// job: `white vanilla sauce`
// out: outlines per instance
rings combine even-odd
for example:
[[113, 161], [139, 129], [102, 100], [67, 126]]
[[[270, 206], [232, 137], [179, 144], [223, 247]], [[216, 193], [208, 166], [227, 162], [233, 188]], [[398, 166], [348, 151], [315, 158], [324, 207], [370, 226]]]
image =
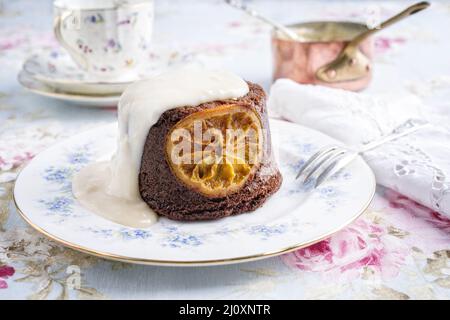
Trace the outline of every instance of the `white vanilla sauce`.
[[72, 183], [73, 194], [82, 205], [91, 211], [105, 218], [127, 226], [145, 228], [157, 221], [157, 216], [141, 199], [138, 186], [138, 178], [144, 146], [149, 130], [158, 120], [164, 111], [175, 108], [185, 106], [194, 106], [204, 103], [218, 100], [239, 98], [247, 94], [249, 90], [247, 83], [236, 75], [225, 71], [213, 71], [191, 67], [183, 67], [133, 84], [128, 87], [121, 97], [118, 108], [118, 126], [119, 134], [116, 153], [110, 161], [93, 163], [80, 170], [75, 176]]

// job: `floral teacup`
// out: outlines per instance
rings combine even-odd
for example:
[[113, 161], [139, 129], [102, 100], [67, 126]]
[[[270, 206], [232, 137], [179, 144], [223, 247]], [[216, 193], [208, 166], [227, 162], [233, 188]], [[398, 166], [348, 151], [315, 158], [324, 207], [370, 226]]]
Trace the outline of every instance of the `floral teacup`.
[[58, 41], [69, 53], [73, 59], [82, 69], [104, 81], [133, 80], [137, 75], [138, 67], [145, 62], [147, 50], [151, 39], [154, 13], [153, 8], [153, 0], [55, 0], [54, 5], [54, 32]]

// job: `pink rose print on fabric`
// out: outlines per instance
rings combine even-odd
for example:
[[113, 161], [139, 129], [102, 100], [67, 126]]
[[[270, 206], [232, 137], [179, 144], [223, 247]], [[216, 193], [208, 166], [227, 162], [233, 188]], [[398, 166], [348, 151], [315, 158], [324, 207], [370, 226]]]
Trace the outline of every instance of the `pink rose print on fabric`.
[[17, 167], [27, 162], [32, 159], [34, 155], [30, 152], [26, 151], [23, 152], [18, 154], [13, 155], [10, 157], [2, 157], [0, 154], [0, 170], [9, 170]]
[[389, 206], [393, 208], [399, 209], [403, 209], [412, 214], [416, 219], [419, 218], [424, 222], [430, 225], [433, 227], [446, 232], [446, 233], [450, 233], [450, 219], [429, 208], [422, 205], [408, 198], [397, 192], [387, 188], [384, 192], [384, 196], [388, 202]]
[[5, 265], [0, 265], [0, 289], [4, 289], [8, 288], [8, 285], [6, 281], [5, 280], [14, 275], [15, 271], [13, 267]]
[[5, 27], [0, 30], [0, 52], [17, 51], [35, 47], [35, 46], [44, 47], [58, 47], [58, 43], [54, 37], [52, 33], [44, 32], [40, 32], [31, 28], [25, 27], [21, 28], [21, 32], [17, 32], [16, 28], [9, 28]]
[[1, 39], [0, 44], [0, 51], [8, 50], [13, 49], [19, 46], [25, 42], [25, 39], [21, 38], [15, 38], [10, 39]]
[[310, 246], [282, 256], [283, 261], [289, 266], [297, 268], [305, 271], [316, 272], [324, 272], [333, 276], [337, 274], [344, 274], [351, 277], [357, 277], [363, 273], [365, 267], [369, 267], [384, 277], [393, 277], [397, 275], [400, 267], [404, 262], [407, 252], [404, 248], [400, 249], [390, 245], [386, 245], [382, 240], [382, 236], [388, 232], [380, 226], [361, 218], [350, 226], [327, 239]]
[[3, 141], [0, 145], [0, 171], [6, 171], [11, 170], [29, 162], [36, 154], [45, 149], [50, 145], [56, 142], [58, 136], [63, 132], [63, 128], [58, 124], [50, 123], [44, 128], [37, 126], [28, 126], [26, 130], [12, 128], [9, 130], [0, 131], [0, 141]]
[[404, 44], [406, 41], [406, 39], [400, 37], [392, 38], [382, 37], [378, 37], [374, 39], [374, 43], [375, 51], [378, 54], [382, 54], [388, 51], [398, 45]]

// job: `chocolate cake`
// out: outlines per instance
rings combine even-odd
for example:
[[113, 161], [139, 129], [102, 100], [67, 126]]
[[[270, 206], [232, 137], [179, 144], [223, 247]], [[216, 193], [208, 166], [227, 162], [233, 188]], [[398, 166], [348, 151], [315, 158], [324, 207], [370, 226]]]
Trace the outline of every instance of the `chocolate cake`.
[[[248, 81], [249, 92], [241, 98], [209, 102], [194, 106], [177, 107], [163, 112], [159, 119], [149, 130], [144, 147], [139, 174], [139, 191], [142, 198], [157, 214], [176, 220], [210, 220], [255, 210], [280, 188], [282, 177], [272, 157], [271, 145], [265, 93], [261, 87]], [[225, 135], [227, 128], [238, 128], [246, 132], [252, 129], [260, 135], [255, 140], [263, 148], [254, 155], [252, 164], [249, 156], [234, 162], [228, 160], [218, 164], [213, 164], [206, 161], [189, 164], [178, 164], [171, 160], [171, 153], [176, 143], [172, 138], [175, 129], [185, 129], [191, 133], [196, 120], [201, 122], [203, 133], [208, 129], [221, 130]], [[194, 153], [187, 156], [196, 158]]]

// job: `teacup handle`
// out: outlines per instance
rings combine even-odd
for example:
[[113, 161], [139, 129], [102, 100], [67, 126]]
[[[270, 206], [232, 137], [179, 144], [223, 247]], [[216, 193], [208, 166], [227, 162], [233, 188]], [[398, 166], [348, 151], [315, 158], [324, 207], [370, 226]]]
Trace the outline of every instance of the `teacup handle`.
[[74, 15], [74, 11], [65, 11], [61, 14], [56, 16], [54, 20], [53, 28], [54, 34], [58, 42], [69, 52], [71, 56], [75, 61], [82, 69], [87, 70], [88, 68], [88, 63], [86, 59], [77, 49], [72, 47], [71, 45], [67, 43], [62, 35], [61, 29], [63, 24], [66, 20]]

